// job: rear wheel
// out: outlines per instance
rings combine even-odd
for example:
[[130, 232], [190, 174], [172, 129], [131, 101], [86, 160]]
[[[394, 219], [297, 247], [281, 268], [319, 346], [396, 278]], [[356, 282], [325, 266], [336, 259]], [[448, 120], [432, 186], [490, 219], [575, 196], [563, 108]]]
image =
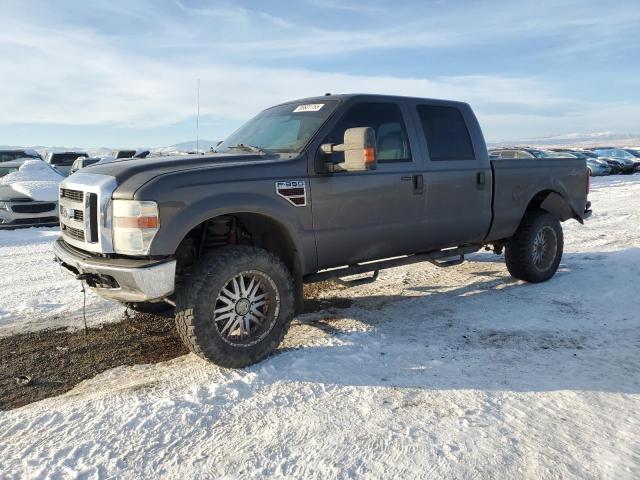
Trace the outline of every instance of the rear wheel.
[[513, 277], [533, 283], [543, 282], [551, 278], [557, 270], [562, 257], [563, 249], [563, 234], [561, 225], [557, 218], [550, 214], [542, 211], [531, 211], [526, 213], [514, 236], [505, 244], [505, 256], [507, 268]]
[[294, 296], [294, 283], [287, 269], [279, 259], [265, 250], [243, 246], [228, 246], [212, 251], [201, 260], [176, 296], [176, 327], [183, 341], [190, 350], [201, 357], [221, 366], [236, 368], [248, 366], [261, 360], [270, 354], [282, 340], [293, 318], [295, 305]]

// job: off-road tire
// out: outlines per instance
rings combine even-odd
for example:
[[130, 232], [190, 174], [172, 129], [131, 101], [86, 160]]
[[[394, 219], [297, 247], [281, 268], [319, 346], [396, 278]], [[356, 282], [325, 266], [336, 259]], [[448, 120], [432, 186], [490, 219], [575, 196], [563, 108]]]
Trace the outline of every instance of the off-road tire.
[[[514, 277], [532, 283], [540, 283], [548, 280], [556, 273], [562, 257], [563, 249], [563, 233], [561, 225], [557, 218], [547, 212], [537, 210], [526, 212], [515, 234], [505, 245], [505, 258], [508, 271]], [[536, 236], [541, 232], [553, 238], [552, 231], [555, 235], [555, 250], [542, 268], [536, 265], [533, 260]]]
[[165, 302], [124, 302], [123, 305], [130, 309], [140, 313], [157, 314], [165, 313], [174, 308], [171, 305]]
[[[224, 367], [241, 368], [259, 362], [276, 349], [286, 333], [294, 316], [295, 306], [294, 281], [284, 264], [275, 256], [263, 249], [245, 246], [226, 246], [207, 253], [198, 263], [189, 277], [177, 291], [175, 317], [177, 330], [184, 344], [194, 353], [202, 358]], [[224, 286], [236, 275], [246, 271], [256, 271], [266, 275], [272, 280], [279, 297], [279, 309], [271, 328], [263, 339], [252, 345], [235, 346], [224, 341], [213, 319], [216, 299]]]

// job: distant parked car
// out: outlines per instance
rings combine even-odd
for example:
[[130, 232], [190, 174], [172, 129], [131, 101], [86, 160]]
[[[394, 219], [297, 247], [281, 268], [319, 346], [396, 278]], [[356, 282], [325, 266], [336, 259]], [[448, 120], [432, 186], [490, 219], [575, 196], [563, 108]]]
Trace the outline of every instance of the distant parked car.
[[611, 167], [607, 163], [606, 161], [598, 159], [588, 158], [587, 157], [586, 161], [589, 172], [591, 176], [599, 176], [610, 175], [611, 171]]
[[34, 150], [30, 149], [12, 149], [10, 150], [0, 150], [0, 163], [10, 162], [21, 159], [36, 159], [43, 160], [39, 153]]
[[637, 158], [640, 159], [640, 148], [636, 149], [637, 148], [625, 148], [621, 150], [623, 150]]
[[543, 158], [547, 158], [550, 156], [541, 150], [525, 147], [502, 147], [500, 148], [493, 148], [489, 150], [489, 157], [495, 159], [522, 159]]
[[115, 159], [136, 158], [146, 158], [150, 153], [150, 151], [146, 149], [138, 149], [134, 150], [115, 150], [111, 152], [110, 156]]
[[34, 226], [56, 226], [59, 224], [57, 202], [47, 202], [35, 201], [26, 195], [17, 192], [7, 185], [0, 185], [0, 229]]
[[572, 152], [564, 151], [549, 150], [545, 150], [544, 153], [548, 155], [549, 157], [562, 158], [578, 158], [578, 156], [573, 154]]
[[600, 156], [609, 157], [618, 160], [624, 164], [622, 173], [633, 173], [640, 170], [640, 160], [630, 153], [618, 148], [596, 148], [591, 151]]
[[0, 179], [0, 229], [34, 226], [55, 226], [59, 224], [58, 213], [58, 202], [56, 196], [59, 183], [64, 177], [49, 165], [39, 159], [23, 160], [19, 168]]
[[18, 171], [19, 167], [28, 159], [22, 158], [21, 160], [17, 160], [4, 162], [0, 163], [0, 178], [1, 178], [8, 174], [13, 172]]
[[625, 167], [625, 163], [620, 160], [608, 157], [601, 156], [594, 152], [589, 150], [579, 150], [573, 152], [579, 153], [589, 158], [598, 159], [604, 161], [608, 164], [611, 169], [611, 174], [617, 174], [622, 173]]
[[585, 159], [590, 176], [600, 176], [609, 175], [611, 172], [611, 168], [606, 161], [596, 158], [592, 158], [585, 155], [580, 152], [563, 150], [558, 149], [547, 152], [550, 156], [560, 158], [580, 158]]
[[93, 164], [98, 163], [101, 159], [101, 157], [78, 157], [74, 162], [70, 169], [69, 174], [70, 175], [81, 169]]
[[87, 158], [88, 154], [84, 152], [77, 152], [70, 151], [66, 152], [50, 152], [46, 157], [45, 161], [53, 167], [57, 171], [67, 177], [70, 173], [71, 168], [77, 158], [82, 157]]

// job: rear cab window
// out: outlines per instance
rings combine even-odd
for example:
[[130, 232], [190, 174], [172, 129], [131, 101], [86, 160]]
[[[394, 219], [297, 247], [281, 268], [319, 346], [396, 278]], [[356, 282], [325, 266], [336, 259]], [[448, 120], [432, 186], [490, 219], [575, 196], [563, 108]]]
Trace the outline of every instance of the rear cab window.
[[434, 162], [443, 161], [472, 161], [476, 159], [470, 135], [462, 113], [457, 107], [419, 104], [417, 110], [421, 128], [429, 151], [430, 160]]
[[[362, 102], [349, 107], [322, 143], [342, 144], [344, 140], [344, 133], [348, 128], [369, 127], [374, 129], [376, 140], [376, 155], [378, 164], [412, 162], [410, 145], [406, 127], [399, 104], [388, 102]], [[334, 163], [340, 163], [344, 161], [344, 152], [335, 152], [330, 155], [330, 161]]]

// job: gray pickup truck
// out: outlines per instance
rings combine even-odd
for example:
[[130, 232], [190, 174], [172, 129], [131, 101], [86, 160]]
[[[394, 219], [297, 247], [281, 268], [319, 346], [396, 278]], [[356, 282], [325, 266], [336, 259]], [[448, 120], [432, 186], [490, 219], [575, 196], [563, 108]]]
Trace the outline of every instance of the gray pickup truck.
[[468, 104], [450, 101], [371, 95], [329, 95], [281, 104], [265, 110], [237, 130], [211, 154], [122, 161], [90, 166], [65, 179], [60, 188], [61, 237], [54, 245], [56, 261], [102, 296], [144, 311], [166, 303], [174, 307], [177, 330], [191, 351], [222, 366], [241, 367], [260, 361], [276, 348], [303, 301], [303, 283], [370, 274], [373, 281], [381, 269], [425, 261], [444, 267], [460, 264], [466, 255], [485, 247], [504, 254], [508, 270], [515, 278], [540, 283], [555, 275], [564, 249], [561, 222], [571, 219], [581, 222], [590, 215], [587, 167], [582, 159], [489, 160], [481, 128]]

